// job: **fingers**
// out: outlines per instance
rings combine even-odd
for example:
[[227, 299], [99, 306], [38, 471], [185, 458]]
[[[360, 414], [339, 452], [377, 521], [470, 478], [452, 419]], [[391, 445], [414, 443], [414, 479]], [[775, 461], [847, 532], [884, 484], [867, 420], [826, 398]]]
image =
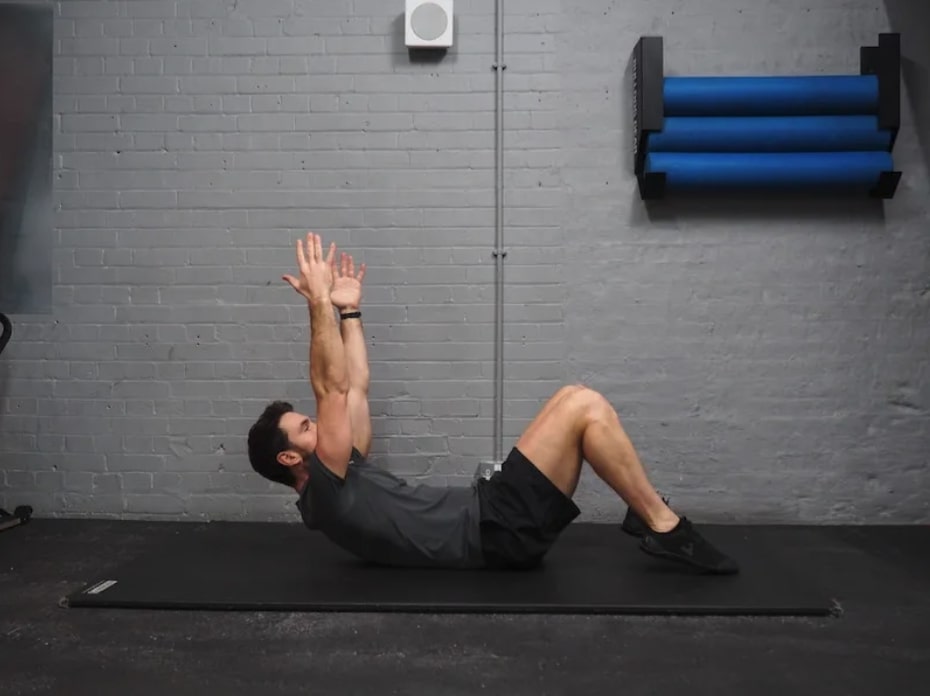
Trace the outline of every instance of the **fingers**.
[[[320, 263], [324, 261], [322, 249], [322, 241], [321, 236], [309, 231], [306, 236], [306, 246], [305, 250], [300, 239], [297, 243], [298, 251], [298, 261], [307, 263], [314, 262]], [[325, 262], [334, 267], [333, 259], [336, 251], [335, 242], [332, 242]]]
[[[307, 232], [307, 244], [309, 251], [309, 260], [318, 263], [324, 262], [321, 236], [311, 232]], [[325, 261], [329, 266], [334, 267], [334, 259], [336, 251], [336, 245], [333, 241], [330, 245]]]
[[356, 273], [353, 255], [341, 251], [338, 268], [334, 261], [331, 265], [334, 270], [334, 277], [349, 277], [361, 280], [364, 274], [365, 265], [361, 264], [358, 277]]
[[298, 239], [296, 244], [297, 250], [296, 250], [298, 266], [302, 274], [304, 274], [308, 271], [309, 267], [307, 255], [308, 249], [305, 250], [302, 240]]
[[315, 260], [316, 248], [316, 243], [315, 236], [312, 232], [308, 232], [306, 236], [305, 245], [305, 261], [309, 264]]
[[281, 278], [293, 287], [294, 289], [299, 291], [299, 284], [296, 278], [289, 275], [285, 275]]
[[[367, 267], [364, 263], [360, 264], [357, 276], [353, 256], [344, 252], [340, 254], [338, 264], [336, 258], [337, 252], [336, 243], [332, 242], [329, 247], [325, 262], [331, 269], [334, 277], [350, 277], [362, 281]], [[308, 231], [306, 239], [306, 247], [301, 239], [297, 239], [297, 257], [301, 272], [305, 273], [309, 271], [311, 263], [320, 263], [324, 262], [321, 236]]]

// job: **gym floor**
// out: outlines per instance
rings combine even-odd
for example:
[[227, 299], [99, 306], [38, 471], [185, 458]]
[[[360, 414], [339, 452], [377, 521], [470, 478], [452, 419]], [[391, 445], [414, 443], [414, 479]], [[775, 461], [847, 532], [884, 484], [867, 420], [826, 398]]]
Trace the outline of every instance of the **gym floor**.
[[834, 588], [840, 612], [829, 618], [685, 618], [681, 617], [200, 612], [60, 608], [58, 600], [130, 558], [183, 523], [37, 519], [0, 535], [0, 691], [7, 696], [42, 694], [92, 695], [275, 694], [314, 693], [363, 694], [601, 694], [732, 694], [905, 695], [927, 693], [930, 664], [930, 526], [805, 528], [797, 547], [789, 550], [792, 562], [813, 564], [819, 580]]

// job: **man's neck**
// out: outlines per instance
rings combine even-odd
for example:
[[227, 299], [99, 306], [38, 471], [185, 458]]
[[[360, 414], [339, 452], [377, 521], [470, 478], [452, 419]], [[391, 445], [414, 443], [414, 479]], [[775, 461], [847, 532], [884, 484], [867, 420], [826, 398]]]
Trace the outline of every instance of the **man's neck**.
[[309, 474], [305, 466], [294, 472], [295, 481], [293, 485], [298, 494], [301, 494], [306, 486], [309, 482]]

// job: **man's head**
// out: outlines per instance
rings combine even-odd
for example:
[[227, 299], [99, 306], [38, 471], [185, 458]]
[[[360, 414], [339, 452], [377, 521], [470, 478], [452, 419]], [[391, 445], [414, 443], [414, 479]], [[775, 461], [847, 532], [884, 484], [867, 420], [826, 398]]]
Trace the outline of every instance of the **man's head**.
[[297, 486], [305, 477], [305, 465], [306, 459], [316, 446], [317, 436], [316, 424], [308, 417], [294, 411], [291, 404], [283, 401], [275, 401], [267, 406], [262, 414], [250, 429], [248, 436], [248, 453], [250, 462], [254, 470], [268, 479], [289, 486]]

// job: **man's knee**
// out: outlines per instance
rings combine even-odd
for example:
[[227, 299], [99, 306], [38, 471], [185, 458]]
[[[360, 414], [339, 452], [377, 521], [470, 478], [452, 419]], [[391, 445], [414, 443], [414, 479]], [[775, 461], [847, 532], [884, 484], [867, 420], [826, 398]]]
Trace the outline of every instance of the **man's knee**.
[[597, 420], [608, 417], [613, 410], [612, 406], [604, 396], [599, 392], [582, 384], [572, 384], [562, 388], [566, 397], [564, 401], [564, 407], [572, 416], [586, 421]]
[[554, 396], [571, 396], [587, 389], [585, 385], [578, 383], [563, 385], [555, 394]]

